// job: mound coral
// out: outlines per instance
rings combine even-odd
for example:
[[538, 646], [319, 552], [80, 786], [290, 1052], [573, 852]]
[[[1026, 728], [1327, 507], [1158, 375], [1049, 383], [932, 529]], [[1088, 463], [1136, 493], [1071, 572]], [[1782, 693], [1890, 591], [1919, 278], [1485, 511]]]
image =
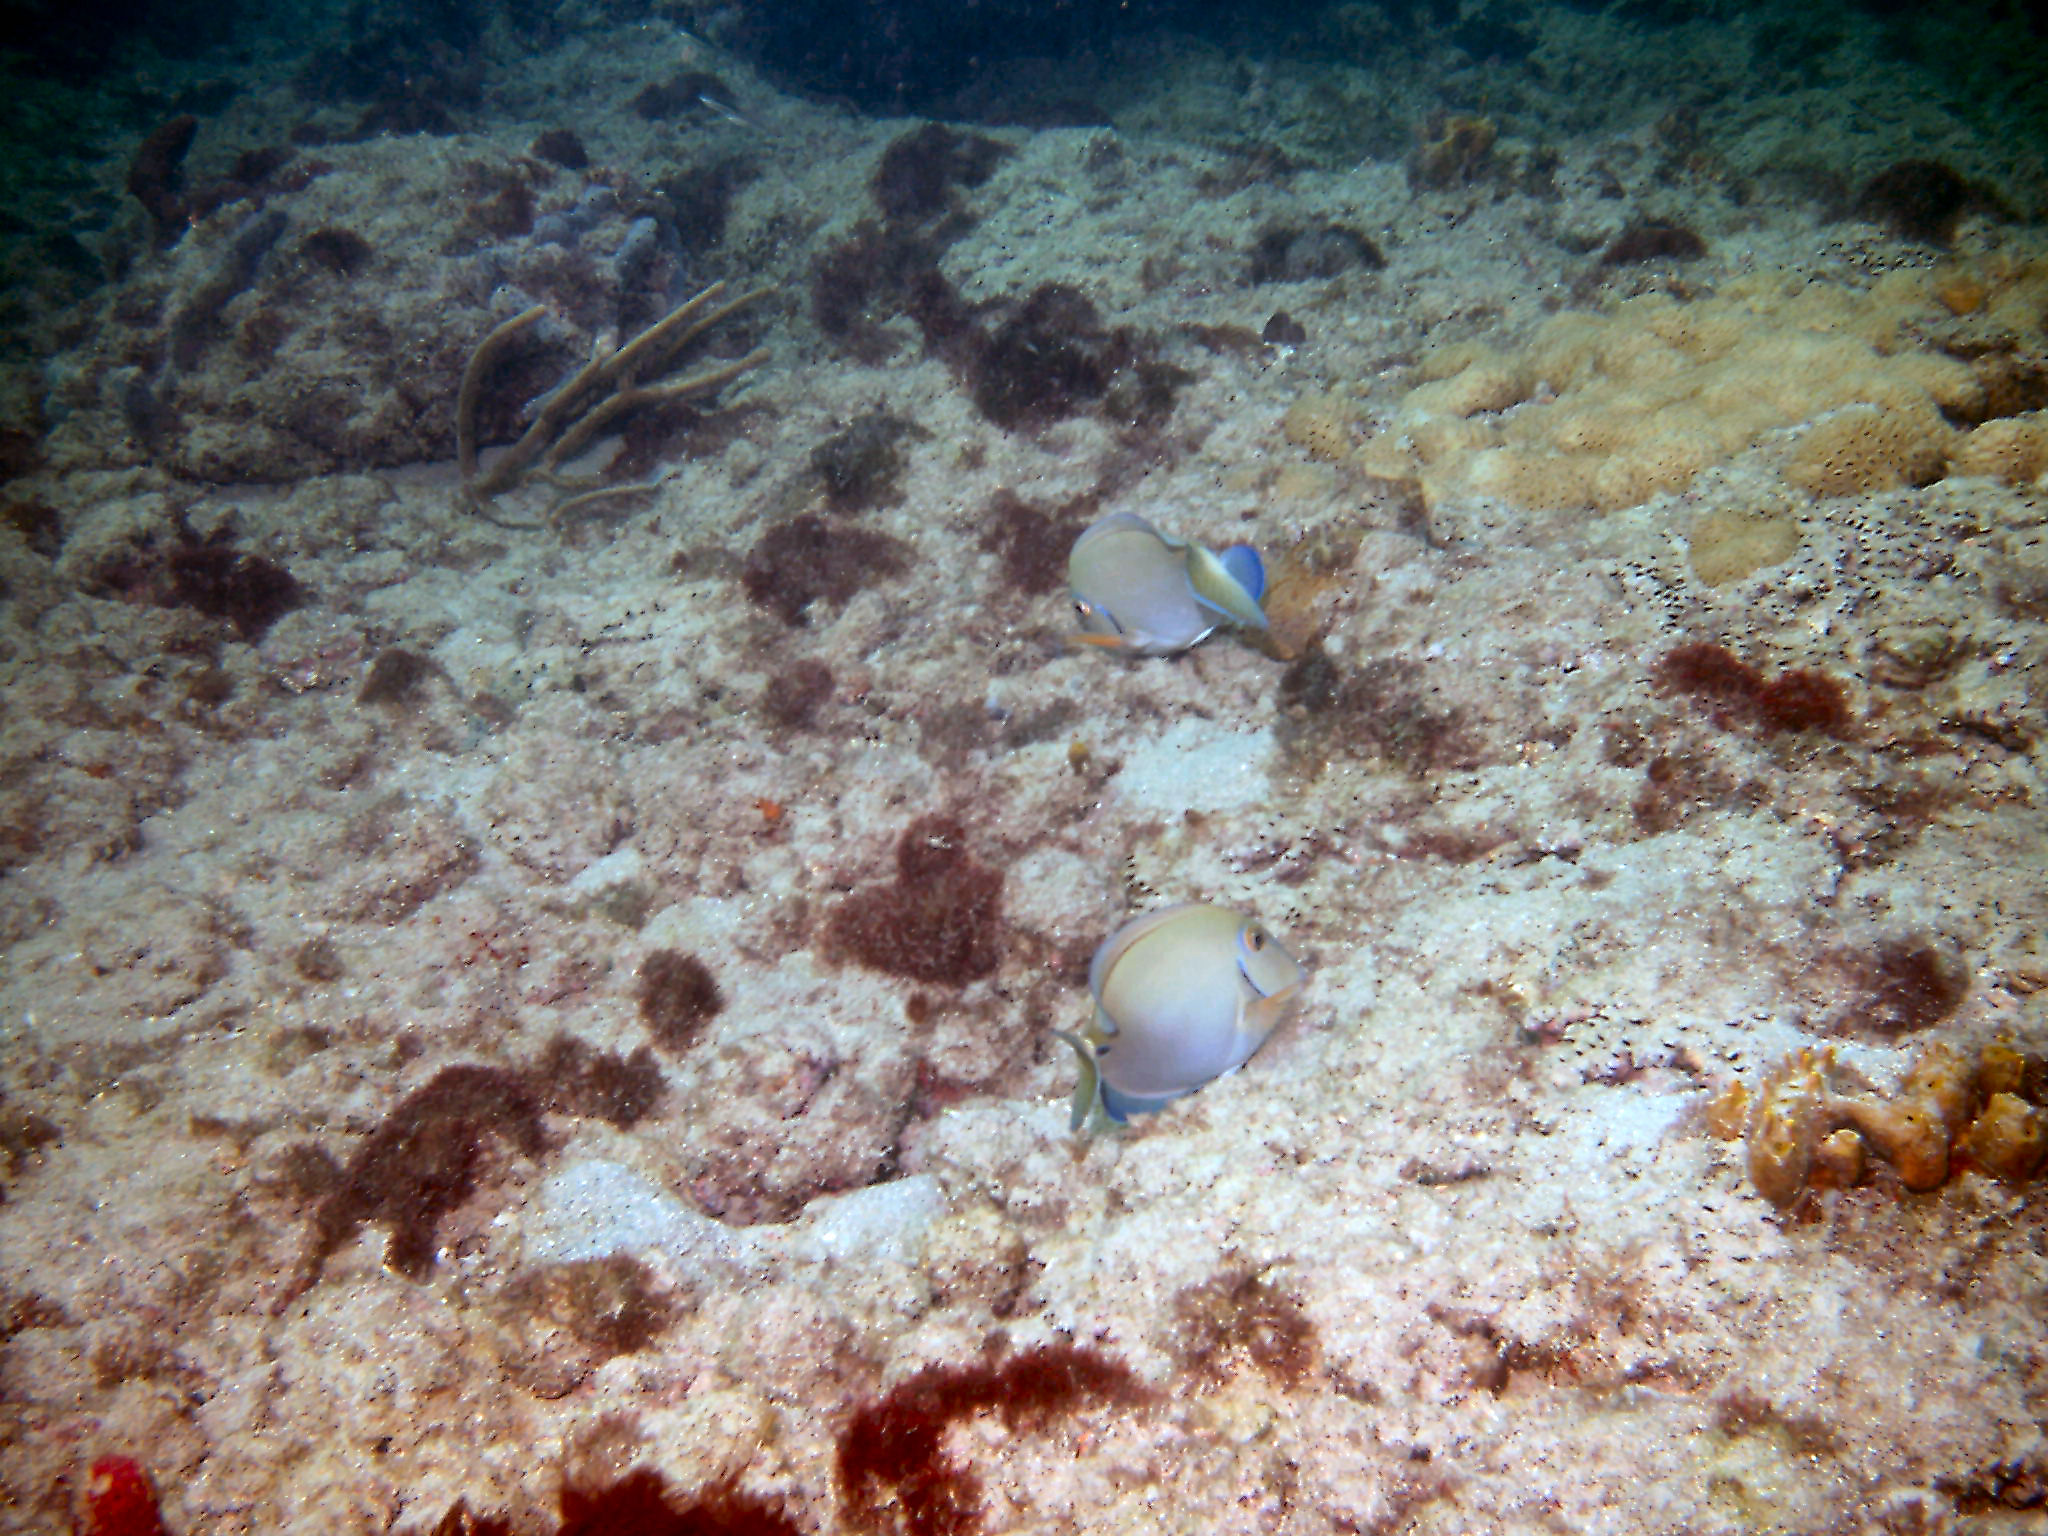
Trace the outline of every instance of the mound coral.
[[1837, 1064], [1832, 1051], [1801, 1050], [1772, 1071], [1754, 1100], [1739, 1086], [1723, 1096], [1713, 1111], [1718, 1128], [1745, 1139], [1747, 1171], [1757, 1190], [1779, 1207], [1794, 1205], [1810, 1187], [1849, 1187], [1866, 1179], [1870, 1153], [1889, 1165], [1901, 1186], [1918, 1192], [1938, 1188], [1960, 1167], [1974, 1167], [2009, 1183], [2030, 1180], [2048, 1160], [2048, 1064], [2002, 1040], [1982, 1047], [1974, 1061], [1946, 1042], [1927, 1048], [1890, 1096], [1837, 1092]]
[[1326, 400], [1291, 413], [1284, 433], [1318, 457], [1347, 457], [1375, 475], [1418, 482], [1426, 499], [1483, 495], [1537, 510], [1615, 510], [1688, 489], [1699, 472], [1754, 449], [1770, 448], [1785, 481], [1815, 496], [1829, 497], [1923, 485], [1953, 473], [1988, 473], [2022, 484], [2039, 474], [2048, 430], [2000, 411], [1993, 397], [2014, 356], [2040, 350], [2048, 261], [2033, 259], [1977, 274], [1982, 299], [1959, 317], [1950, 298], [1953, 274], [1894, 271], [1866, 289], [1768, 273], [1730, 283], [1713, 297], [1684, 304], [1659, 294], [1630, 298], [1604, 313], [1556, 315], [1517, 351], [1470, 343], [1447, 347], [1421, 360], [1420, 378], [1385, 431], [1347, 452], [1342, 422]]
[[2017, 486], [2037, 485], [2048, 475], [2048, 410], [2037, 410], [2021, 415], [1987, 421], [1961, 439], [1950, 459], [1949, 473], [1956, 476], [1983, 476]]

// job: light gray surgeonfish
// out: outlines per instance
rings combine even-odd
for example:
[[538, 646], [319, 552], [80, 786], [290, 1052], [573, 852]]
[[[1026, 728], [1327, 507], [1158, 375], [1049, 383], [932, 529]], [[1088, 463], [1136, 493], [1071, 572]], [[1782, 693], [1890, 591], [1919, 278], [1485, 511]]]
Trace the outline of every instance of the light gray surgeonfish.
[[1125, 923], [1097, 948], [1088, 979], [1095, 1004], [1094, 1018], [1083, 1033], [1055, 1032], [1076, 1051], [1083, 1075], [1073, 1100], [1072, 1129], [1095, 1128], [1155, 1110], [1245, 1063], [1278, 1025], [1305, 979], [1304, 969], [1260, 923], [1221, 906], [1195, 903], [1167, 907]]
[[1072, 640], [1143, 656], [1169, 655], [1191, 648], [1224, 626], [1263, 631], [1269, 626], [1261, 604], [1265, 586], [1264, 566], [1253, 547], [1238, 543], [1218, 552], [1165, 535], [1139, 515], [1121, 511], [1097, 521], [1082, 532], [1070, 553], [1068, 575], [1080, 631]]

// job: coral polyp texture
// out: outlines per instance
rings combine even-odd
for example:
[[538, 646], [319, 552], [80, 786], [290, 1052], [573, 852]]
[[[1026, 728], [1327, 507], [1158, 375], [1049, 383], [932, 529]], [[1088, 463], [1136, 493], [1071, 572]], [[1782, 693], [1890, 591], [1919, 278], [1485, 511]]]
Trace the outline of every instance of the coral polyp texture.
[[[709, 0], [202, 7], [25, 5], [0, 54], [13, 153], [0, 176], [0, 1536], [1357, 1536], [2039, 1536], [2048, 1513], [2048, 520], [2048, 49], [2017, 6], [1344, 4], [1291, 9], [1277, 27], [1215, 4]], [[1074, 644], [1074, 544], [1108, 519], [1261, 557], [1265, 627], [1168, 657]], [[1175, 1061], [1200, 1088], [1092, 1136], [1073, 1135], [1074, 1053], [1103, 943], [1203, 909], [1257, 917], [1290, 965], [1243, 924], [1125, 972], [1102, 1077], [1142, 1035], [1271, 1025], [1255, 1053]]]
[[[1831, 1051], [1805, 1048], [1771, 1072], [1756, 1092], [1743, 1132], [1748, 1174], [1758, 1190], [1779, 1206], [1791, 1206], [1811, 1189], [1853, 1187], [1869, 1178], [1875, 1157], [1908, 1192], [1936, 1190], [1960, 1169], [1974, 1169], [2010, 1185], [2025, 1185], [2048, 1160], [2048, 1069], [2041, 1058], [1995, 1041], [1970, 1058], [1944, 1042], [1925, 1050], [1890, 1094], [1845, 1092], [1839, 1085], [1843, 1070]], [[1751, 1095], [1739, 1086], [1714, 1112], [1726, 1119], [1740, 1115]]]
[[[2026, 355], [2036, 394], [2048, 379], [2047, 262], [2032, 258], [1983, 273], [1964, 314], [1954, 313], [1958, 278], [1941, 285], [1920, 268], [1891, 273], [1865, 285], [1827, 282], [1794, 272], [1739, 277], [1705, 298], [1638, 295], [1601, 312], [1569, 312], [1545, 321], [1519, 349], [1464, 342], [1425, 354], [1414, 386], [1381, 431], [1354, 452], [1358, 462], [1378, 475], [1417, 480], [1431, 499], [1485, 495], [1537, 510], [1612, 511], [1688, 490], [1701, 473], [1755, 451], [1789, 484], [1822, 499], [1924, 486], [1953, 474], [1989, 474], [2015, 485], [2031, 484], [2040, 474], [2039, 413], [1998, 410], [1992, 401], [2011, 354]], [[1288, 433], [1320, 457], [1346, 457], [1310, 415]]]

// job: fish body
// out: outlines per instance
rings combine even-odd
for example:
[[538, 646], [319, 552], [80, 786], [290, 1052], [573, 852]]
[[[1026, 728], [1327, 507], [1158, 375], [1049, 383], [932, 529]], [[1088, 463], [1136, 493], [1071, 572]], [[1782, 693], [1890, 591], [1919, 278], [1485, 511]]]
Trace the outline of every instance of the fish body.
[[1167, 536], [1142, 517], [1121, 511], [1097, 521], [1082, 532], [1070, 552], [1068, 576], [1080, 630], [1075, 641], [1143, 656], [1171, 655], [1200, 643], [1222, 626], [1264, 631], [1268, 624], [1261, 605], [1265, 583], [1262, 562], [1250, 545], [1237, 544], [1219, 552]]
[[1127, 922], [1100, 945], [1089, 970], [1095, 1017], [1083, 1034], [1060, 1033], [1082, 1059], [1083, 1074], [1073, 1102], [1072, 1128], [1148, 1113], [1238, 1067], [1261, 1046], [1284, 1015], [1306, 976], [1302, 967], [1259, 922], [1226, 908], [1195, 902], [1167, 908]]

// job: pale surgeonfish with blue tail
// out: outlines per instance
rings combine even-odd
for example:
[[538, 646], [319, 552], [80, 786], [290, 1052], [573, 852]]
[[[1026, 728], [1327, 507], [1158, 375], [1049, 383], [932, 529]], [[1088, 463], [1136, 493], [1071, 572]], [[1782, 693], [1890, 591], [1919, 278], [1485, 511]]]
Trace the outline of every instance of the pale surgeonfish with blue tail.
[[1268, 621], [1261, 605], [1265, 586], [1264, 566], [1252, 546], [1237, 543], [1219, 552], [1165, 535], [1136, 513], [1118, 512], [1096, 522], [1080, 533], [1069, 556], [1069, 583], [1081, 630], [1074, 641], [1143, 656], [1168, 655], [1191, 648], [1225, 625], [1263, 632]]
[[1167, 907], [1125, 923], [1097, 949], [1088, 978], [1095, 1005], [1094, 1019], [1082, 1034], [1056, 1031], [1079, 1055], [1083, 1074], [1073, 1100], [1072, 1127], [1097, 1129], [1154, 1111], [1243, 1064], [1265, 1041], [1290, 1007], [1305, 978], [1304, 968], [1259, 922], [1222, 906], [1196, 903]]

